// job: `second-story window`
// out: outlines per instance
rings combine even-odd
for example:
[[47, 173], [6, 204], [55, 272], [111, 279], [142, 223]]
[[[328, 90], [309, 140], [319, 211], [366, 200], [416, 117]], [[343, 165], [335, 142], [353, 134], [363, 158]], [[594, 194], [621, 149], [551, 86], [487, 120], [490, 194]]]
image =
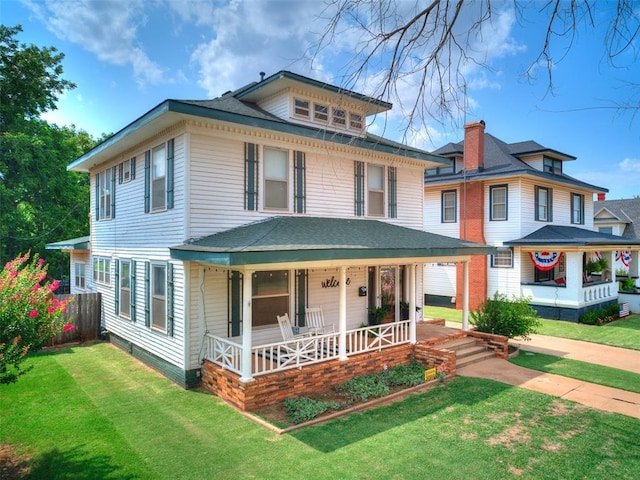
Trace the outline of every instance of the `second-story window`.
[[152, 169], [151, 173], [152, 177], [151, 186], [151, 196], [152, 202], [151, 206], [152, 210], [160, 210], [165, 209], [166, 205], [166, 156], [165, 145], [163, 144], [153, 149], [152, 154]]
[[502, 221], [508, 219], [508, 189], [506, 185], [490, 186], [490, 220], [495, 221]]
[[341, 109], [335, 109], [335, 107], [332, 111], [332, 120], [333, 124], [337, 126], [344, 127], [346, 126], [346, 114], [345, 110]]
[[289, 168], [288, 153], [286, 150], [282, 150], [270, 148], [264, 148], [264, 208], [288, 209], [289, 205], [288, 200], [289, 195], [288, 182], [288, 172]]
[[571, 224], [585, 224], [584, 209], [584, 196], [579, 194], [571, 193]]
[[361, 114], [350, 112], [349, 115], [349, 128], [359, 131], [363, 129], [363, 118]]
[[552, 190], [548, 188], [544, 187], [535, 187], [535, 201], [536, 207], [535, 216], [535, 220], [540, 221], [544, 221], [548, 222], [552, 221]]
[[369, 164], [367, 167], [367, 211], [368, 215], [379, 216], [384, 216], [384, 198], [385, 194], [384, 189], [384, 167], [382, 166]]
[[441, 220], [442, 223], [452, 223], [456, 222], [457, 218], [457, 192], [454, 190], [450, 190], [448, 191], [443, 191], [441, 203], [442, 203]]
[[97, 212], [96, 216], [97, 220], [102, 220], [114, 218], [115, 196], [115, 167], [104, 170], [96, 175]]

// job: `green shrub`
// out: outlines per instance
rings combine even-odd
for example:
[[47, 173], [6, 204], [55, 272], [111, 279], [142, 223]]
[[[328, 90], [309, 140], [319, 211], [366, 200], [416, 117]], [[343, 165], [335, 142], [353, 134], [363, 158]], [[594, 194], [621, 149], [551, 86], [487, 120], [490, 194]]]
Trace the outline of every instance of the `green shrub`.
[[283, 403], [289, 417], [294, 424], [298, 424], [310, 420], [331, 409], [339, 409], [341, 405], [337, 402], [329, 402], [316, 400], [306, 397], [293, 397], [285, 400]]
[[389, 387], [383, 375], [377, 374], [371, 374], [354, 378], [337, 386], [336, 391], [347, 396], [351, 402], [356, 402], [358, 401], [365, 402], [370, 398], [382, 397], [389, 394]]
[[505, 295], [496, 292], [492, 299], [487, 299], [477, 312], [471, 312], [471, 323], [481, 332], [506, 336], [510, 338], [520, 337], [524, 340], [529, 340], [529, 335], [536, 332], [541, 324], [538, 318], [537, 312], [529, 305], [530, 299], [525, 297], [519, 298], [514, 297], [510, 299]]
[[588, 325], [602, 325], [613, 321], [619, 318], [619, 304], [615, 303], [603, 308], [593, 310], [586, 312], [580, 317], [579, 322]]
[[403, 386], [409, 387], [418, 385], [424, 382], [424, 376], [425, 368], [420, 364], [416, 362], [413, 362], [408, 365], [401, 365], [387, 369], [381, 373], [390, 387]]

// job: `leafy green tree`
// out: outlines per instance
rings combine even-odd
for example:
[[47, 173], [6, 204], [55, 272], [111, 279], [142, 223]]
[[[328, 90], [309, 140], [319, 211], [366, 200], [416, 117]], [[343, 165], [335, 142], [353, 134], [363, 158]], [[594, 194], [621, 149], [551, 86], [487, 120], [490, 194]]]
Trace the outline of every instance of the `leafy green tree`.
[[[89, 228], [88, 208], [89, 204], [88, 176], [65, 170], [68, 163], [90, 149], [96, 142], [86, 133], [72, 128], [51, 125], [39, 118], [40, 114], [55, 107], [57, 96], [76, 85], [62, 78], [63, 71], [61, 63], [64, 55], [53, 48], [21, 44], [14, 37], [23, 30], [20, 26], [12, 27], [0, 26], [0, 263], [27, 251], [36, 252], [43, 256], [45, 244], [88, 234]], [[68, 273], [68, 260], [59, 251], [46, 251], [50, 274], [58, 278]]]

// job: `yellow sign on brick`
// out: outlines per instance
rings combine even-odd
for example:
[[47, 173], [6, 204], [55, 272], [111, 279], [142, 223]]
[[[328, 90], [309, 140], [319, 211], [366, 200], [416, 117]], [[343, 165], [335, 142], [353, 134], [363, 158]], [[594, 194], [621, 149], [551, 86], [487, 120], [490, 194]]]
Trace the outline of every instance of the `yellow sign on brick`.
[[430, 380], [432, 380], [436, 378], [436, 368], [431, 368], [424, 371], [424, 381], [426, 382]]

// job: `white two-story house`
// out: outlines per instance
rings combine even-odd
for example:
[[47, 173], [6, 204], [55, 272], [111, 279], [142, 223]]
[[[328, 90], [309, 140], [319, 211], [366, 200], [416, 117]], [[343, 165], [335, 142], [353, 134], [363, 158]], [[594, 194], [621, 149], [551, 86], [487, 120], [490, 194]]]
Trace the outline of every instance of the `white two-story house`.
[[[91, 173], [91, 210], [90, 261], [85, 270], [86, 290], [102, 292], [104, 325], [111, 340], [186, 387], [199, 384], [203, 363], [216, 366], [217, 378], [224, 373], [227, 382], [210, 388], [226, 398], [242, 393], [266, 375], [334, 359], [344, 362], [368, 349], [415, 342], [416, 312], [407, 320], [401, 318], [401, 302], [408, 304], [412, 313], [422, 306], [424, 262], [468, 261], [471, 255], [493, 251], [488, 246], [423, 232], [423, 171], [448, 165], [450, 160], [367, 133], [367, 118], [392, 108], [387, 103], [283, 70], [216, 99], [199, 101], [166, 100], [69, 165], [70, 170]], [[300, 337], [287, 341], [276, 317], [288, 315], [294, 333], [307, 334], [306, 315], [309, 307], [321, 307], [325, 324], [334, 327], [313, 337], [316, 347], [311, 354]], [[377, 346], [357, 342], [367, 337], [368, 310], [374, 307], [386, 307], [390, 326], [369, 332], [381, 340]]]
[[[617, 302], [618, 291], [614, 267], [617, 251], [637, 249], [638, 240], [594, 231], [593, 195], [607, 190], [578, 180], [565, 174], [565, 164], [577, 158], [531, 141], [506, 143], [485, 132], [485, 124], [481, 121], [466, 125], [464, 141], [444, 146], [433, 152], [452, 159], [452, 165], [427, 169], [425, 176], [425, 230], [436, 233], [488, 244], [498, 248], [492, 256], [473, 257], [469, 265], [471, 309], [475, 309], [496, 292], [518, 297], [525, 296], [543, 317], [577, 321], [583, 312]], [[462, 279], [460, 265], [450, 262], [430, 262], [425, 269], [424, 284], [427, 301], [438, 300], [460, 304]], [[598, 257], [605, 257], [609, 267], [595, 275], [585, 272], [586, 263]]]

